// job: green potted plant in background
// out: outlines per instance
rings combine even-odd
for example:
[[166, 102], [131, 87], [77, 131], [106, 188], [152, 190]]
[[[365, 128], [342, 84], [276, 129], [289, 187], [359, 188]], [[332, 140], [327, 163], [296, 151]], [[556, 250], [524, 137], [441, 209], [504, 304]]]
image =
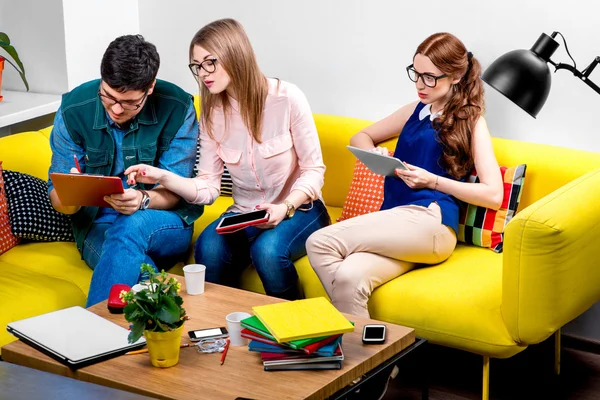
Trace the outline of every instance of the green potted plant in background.
[[125, 320], [132, 323], [128, 339], [129, 343], [135, 343], [143, 334], [146, 339], [151, 363], [157, 367], [170, 367], [178, 363], [182, 330], [184, 323], [188, 318], [185, 310], [182, 306], [183, 300], [179, 295], [180, 285], [178, 281], [164, 272], [157, 273], [151, 264], [142, 264], [141, 271], [143, 277], [148, 277], [142, 283], [142, 289], [137, 291], [133, 290], [121, 292], [121, 299], [127, 304], [124, 309]]
[[29, 86], [25, 74], [25, 70], [16, 50], [11, 44], [10, 39], [6, 33], [0, 31], [0, 47], [12, 58], [16, 65], [7, 58], [0, 55], [0, 103], [3, 99], [2, 92], [2, 72], [4, 68], [4, 62], [6, 61], [15, 68], [21, 77], [26, 88], [29, 92]]

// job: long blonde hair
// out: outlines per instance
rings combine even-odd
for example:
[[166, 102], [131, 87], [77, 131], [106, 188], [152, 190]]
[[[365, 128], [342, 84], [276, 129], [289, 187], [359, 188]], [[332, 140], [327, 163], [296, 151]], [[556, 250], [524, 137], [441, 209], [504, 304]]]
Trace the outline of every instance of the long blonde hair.
[[[261, 143], [261, 132], [263, 112], [268, 90], [268, 81], [259, 69], [253, 49], [242, 25], [234, 19], [219, 19], [205, 26], [195, 34], [190, 44], [189, 54], [192, 61], [194, 45], [200, 46], [216, 57], [217, 61], [217, 68], [223, 68], [230, 78], [243, 122], [249, 130], [257, 142]], [[222, 105], [226, 123], [231, 107], [226, 91], [216, 94], [211, 94], [207, 87], [199, 81], [199, 88], [201, 99], [201, 121], [203, 129], [213, 138], [213, 126], [211, 117], [214, 107]]]

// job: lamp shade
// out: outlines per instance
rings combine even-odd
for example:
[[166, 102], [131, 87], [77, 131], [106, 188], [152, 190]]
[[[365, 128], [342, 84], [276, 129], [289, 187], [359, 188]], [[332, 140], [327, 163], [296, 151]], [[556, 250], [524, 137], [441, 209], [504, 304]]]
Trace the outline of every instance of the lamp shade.
[[486, 70], [481, 79], [504, 95], [528, 113], [535, 118], [543, 106], [548, 96], [551, 85], [551, 79], [550, 70], [547, 64], [559, 44], [546, 34], [542, 34], [531, 50], [514, 50], [503, 55], [493, 62]]

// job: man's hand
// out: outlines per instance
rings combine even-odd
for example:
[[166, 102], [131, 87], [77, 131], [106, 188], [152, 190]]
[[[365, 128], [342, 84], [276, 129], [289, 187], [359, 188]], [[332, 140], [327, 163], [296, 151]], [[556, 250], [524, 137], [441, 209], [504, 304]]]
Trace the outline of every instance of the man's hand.
[[139, 209], [143, 196], [143, 194], [139, 191], [134, 189], [128, 188], [121, 194], [115, 194], [108, 196], [104, 196], [104, 200], [109, 204], [117, 211], [122, 214], [127, 215], [131, 215]]
[[[54, 209], [59, 212], [65, 214], [70, 215], [74, 214], [82, 208], [79, 206], [63, 206], [56, 192], [56, 189], [52, 189], [49, 195], [51, 203]], [[69, 172], [72, 173], [79, 174], [80, 172], [75, 168], [71, 168]]]
[[278, 225], [281, 221], [285, 219], [287, 214], [287, 206], [284, 204], [277, 204], [265, 203], [257, 206], [256, 209], [259, 210], [266, 210], [269, 214], [269, 221], [263, 224], [257, 225], [255, 226], [259, 228], [266, 229], [273, 228]]

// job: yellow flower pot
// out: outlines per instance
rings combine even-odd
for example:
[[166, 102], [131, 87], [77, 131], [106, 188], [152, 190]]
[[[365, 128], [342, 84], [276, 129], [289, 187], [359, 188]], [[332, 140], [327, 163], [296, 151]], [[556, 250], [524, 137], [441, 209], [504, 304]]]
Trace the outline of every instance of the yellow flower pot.
[[143, 335], [146, 339], [148, 349], [151, 362], [153, 366], [164, 368], [171, 367], [177, 364], [179, 360], [181, 337], [183, 326], [182, 326], [173, 331], [165, 332], [153, 332], [145, 330]]

